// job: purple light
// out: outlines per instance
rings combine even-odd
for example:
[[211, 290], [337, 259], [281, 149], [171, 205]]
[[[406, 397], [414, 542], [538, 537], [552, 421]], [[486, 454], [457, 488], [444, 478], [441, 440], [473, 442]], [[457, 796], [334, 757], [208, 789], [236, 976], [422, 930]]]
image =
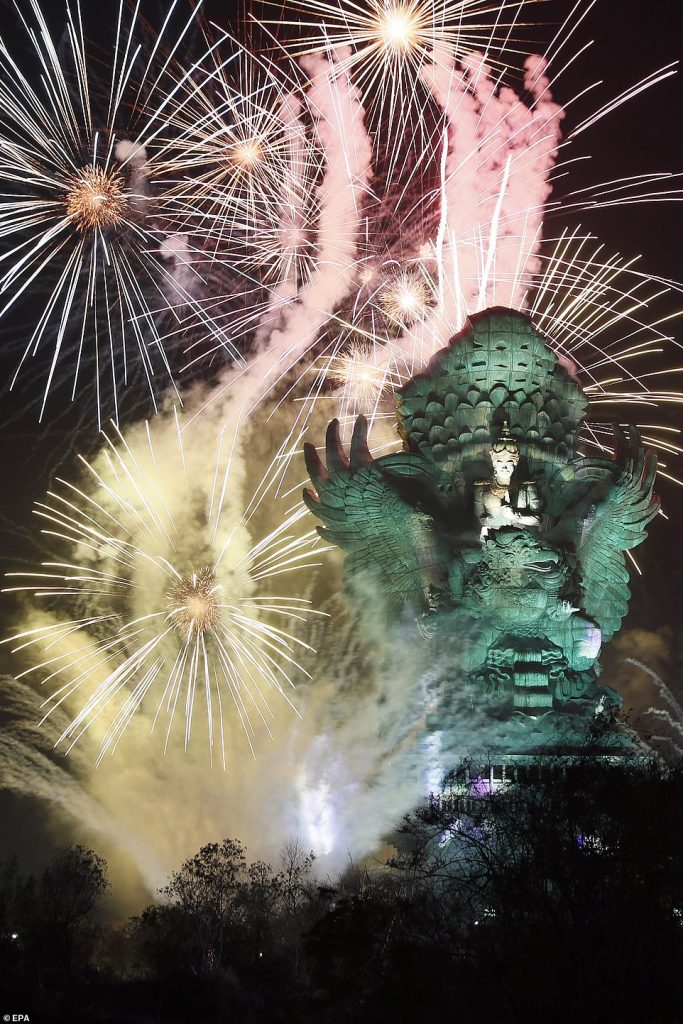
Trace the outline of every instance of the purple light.
[[475, 797], [484, 797], [490, 795], [491, 791], [491, 784], [489, 779], [484, 779], [481, 775], [471, 782], [471, 794]]

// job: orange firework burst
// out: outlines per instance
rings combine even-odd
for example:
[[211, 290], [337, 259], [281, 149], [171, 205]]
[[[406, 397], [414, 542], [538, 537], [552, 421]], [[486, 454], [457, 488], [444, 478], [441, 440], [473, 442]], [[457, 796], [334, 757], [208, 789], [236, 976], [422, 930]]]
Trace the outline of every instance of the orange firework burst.
[[116, 170], [106, 171], [96, 166], [87, 166], [74, 179], [67, 193], [65, 202], [67, 213], [80, 231], [101, 230], [116, 227], [123, 220], [128, 204], [128, 200], [124, 176]]

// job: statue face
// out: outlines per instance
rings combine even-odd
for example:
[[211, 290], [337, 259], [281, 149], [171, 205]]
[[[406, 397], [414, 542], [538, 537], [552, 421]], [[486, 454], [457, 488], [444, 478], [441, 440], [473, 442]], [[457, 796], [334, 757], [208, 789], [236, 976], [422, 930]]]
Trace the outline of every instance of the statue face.
[[506, 486], [509, 485], [517, 463], [515, 455], [505, 450], [500, 452], [491, 452], [491, 459], [493, 467], [493, 473], [496, 483]]

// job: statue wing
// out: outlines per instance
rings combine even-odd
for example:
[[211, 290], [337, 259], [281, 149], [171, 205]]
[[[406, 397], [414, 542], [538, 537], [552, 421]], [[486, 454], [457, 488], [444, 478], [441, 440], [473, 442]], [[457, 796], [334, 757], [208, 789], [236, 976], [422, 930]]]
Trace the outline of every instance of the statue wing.
[[659, 510], [659, 499], [652, 493], [657, 463], [655, 453], [645, 451], [637, 431], [632, 429], [626, 452], [624, 435], [617, 430], [617, 461], [611, 464], [615, 475], [612, 485], [598, 502], [590, 508], [578, 523], [577, 552], [584, 593], [583, 608], [600, 625], [604, 640], [608, 640], [618, 629], [627, 611], [630, 596], [628, 572], [624, 553], [639, 545], [646, 538], [646, 528]]
[[326, 438], [326, 467], [311, 444], [305, 445], [306, 465], [315, 489], [307, 488], [303, 498], [310, 511], [325, 524], [317, 529], [320, 535], [346, 551], [346, 570], [350, 577], [362, 576], [373, 581], [390, 601], [426, 607], [429, 582], [441, 571], [442, 564], [431, 516], [417, 509], [401, 496], [401, 481], [409, 486], [415, 481], [417, 492], [421, 483], [427, 485], [430, 471], [428, 461], [419, 455], [399, 453], [374, 460], [367, 446], [367, 421], [359, 416], [355, 424], [348, 460], [341, 444], [338, 420], [333, 420], [328, 426]]

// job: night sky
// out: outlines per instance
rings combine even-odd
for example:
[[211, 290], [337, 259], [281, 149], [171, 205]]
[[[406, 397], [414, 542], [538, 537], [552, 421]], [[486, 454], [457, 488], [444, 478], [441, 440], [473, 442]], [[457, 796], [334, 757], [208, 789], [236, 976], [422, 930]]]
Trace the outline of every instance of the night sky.
[[[36, 388], [28, 371], [11, 394], [4, 387], [0, 401], [3, 428], [0, 449], [2, 489], [2, 569], [18, 566], [24, 559], [36, 557], [30, 511], [55, 474], [72, 470], [74, 451], [91, 450], [96, 443], [90, 420], [77, 407], [58, 414], [53, 407], [40, 427], [36, 424]], [[596, 42], [563, 77], [553, 92], [562, 105], [589, 83], [601, 79], [604, 84], [570, 108], [567, 123], [574, 124], [642, 76], [680, 57], [679, 0], [656, 0], [651, 4], [626, 4], [621, 0], [600, 0], [576, 33], [576, 42], [567, 48], [567, 57], [591, 37]], [[590, 161], [571, 167], [572, 188], [629, 174], [683, 168], [681, 129], [683, 81], [680, 75], [657, 86], [618, 109], [577, 140], [570, 156], [590, 155]], [[636, 657], [644, 656], [635, 641], [644, 634], [665, 637], [670, 662], [653, 664], [676, 693], [683, 697], [683, 682], [680, 675], [683, 657], [678, 637], [682, 611], [680, 595], [683, 583], [682, 490], [666, 483], [660, 489], [668, 521], [660, 519], [651, 527], [651, 537], [638, 554], [645, 577], [631, 581], [634, 598], [625, 626]], [[569, 220], [591, 230], [606, 243], [607, 250], [629, 255], [642, 253], [642, 268], [668, 279], [683, 280], [680, 205], [673, 202], [574, 213]], [[17, 851], [29, 868], [43, 863], [51, 844], [74, 839], [72, 828], [47, 819], [40, 803], [0, 793], [0, 858]], [[573, 4], [561, 0], [538, 5], [538, 18], [546, 23], [530, 32], [538, 41], [545, 41]], [[616, 641], [604, 660], [612, 684], [618, 681], [618, 659], [629, 655], [629, 641]], [[207, 0], [206, 13], [219, 22], [235, 24], [233, 5]], [[0, 367], [6, 381], [12, 363], [12, 326], [0, 328], [4, 350]], [[86, 0], [85, 8], [98, 7], [103, 24], [114, 22], [115, 0]], [[44, 3], [57, 26], [62, 3]], [[683, 425], [680, 409], [669, 410], [667, 423]], [[567, 220], [556, 214], [549, 223], [551, 231], [558, 232]], [[9, 2], [0, 7], [3, 24], [11, 19]], [[0, 668], [10, 673], [11, 664], [3, 647]], [[628, 677], [635, 689], [627, 694], [627, 702], [640, 684], [632, 672]], [[5, 617], [11, 608], [7, 598], [2, 598]], [[683, 385], [674, 378], [668, 379], [671, 389]]]

